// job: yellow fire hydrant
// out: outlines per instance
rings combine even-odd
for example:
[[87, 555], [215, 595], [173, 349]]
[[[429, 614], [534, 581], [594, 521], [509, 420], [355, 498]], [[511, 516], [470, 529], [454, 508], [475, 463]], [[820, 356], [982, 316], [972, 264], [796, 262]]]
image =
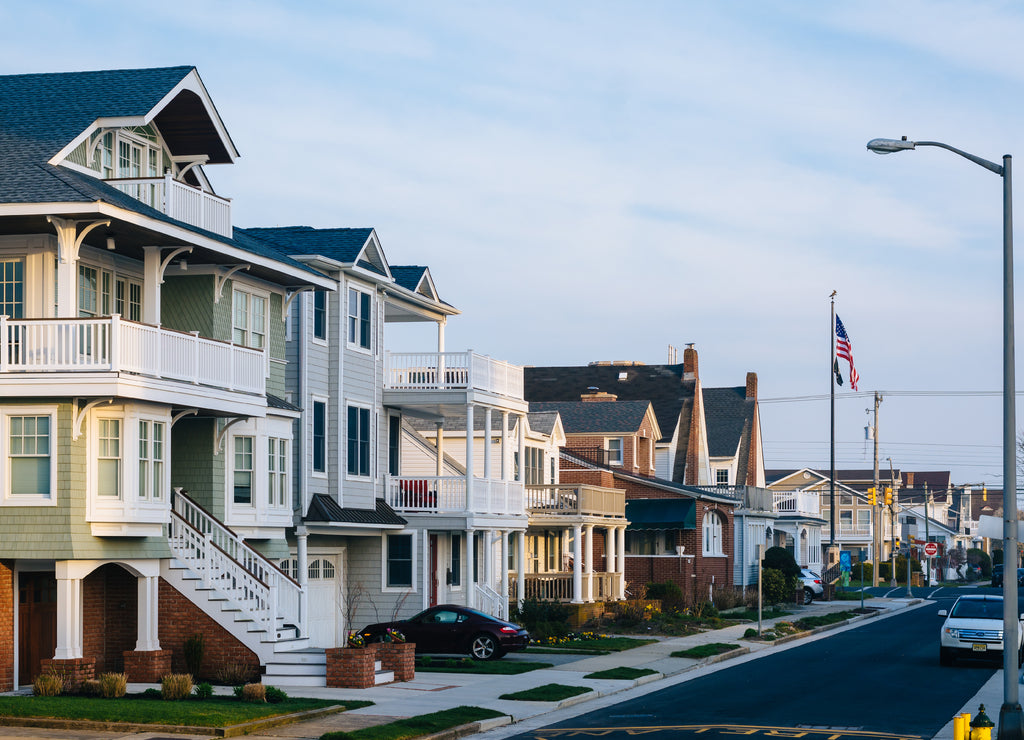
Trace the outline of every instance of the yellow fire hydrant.
[[979, 706], [978, 714], [970, 724], [970, 740], [991, 740], [992, 729], [995, 725], [988, 716], [985, 711], [984, 704]]

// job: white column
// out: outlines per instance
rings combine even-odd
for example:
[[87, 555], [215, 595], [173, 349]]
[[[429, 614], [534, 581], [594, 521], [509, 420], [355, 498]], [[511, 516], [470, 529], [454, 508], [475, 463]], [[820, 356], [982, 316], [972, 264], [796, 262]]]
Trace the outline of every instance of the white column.
[[[608, 573], [614, 573], [616, 569], [616, 529], [608, 526], [605, 530], [605, 568]], [[620, 597], [618, 593], [618, 585], [617, 580], [613, 575], [608, 578], [609, 584], [609, 593], [607, 596], [609, 600], [616, 600]]]
[[585, 528], [586, 550], [585, 568], [586, 576], [586, 595], [585, 597], [587, 602], [593, 602], [593, 573], [594, 547], [593, 536], [594, 528], [592, 524], [588, 524]]
[[474, 478], [474, 459], [473, 455], [474, 445], [474, 405], [468, 404], [466, 410], [466, 462], [465, 466], [466, 482], [466, 510], [471, 512], [475, 511], [473, 498]]
[[520, 607], [525, 597], [526, 590], [525, 583], [526, 540], [526, 531], [521, 531], [517, 533], [517, 560], [516, 564], [517, 572], [517, 579], [516, 600]]
[[466, 585], [466, 591], [465, 602], [468, 607], [474, 607], [475, 603], [475, 584], [473, 578], [475, 567], [474, 559], [475, 553], [474, 531], [471, 528], [465, 531], [465, 551], [466, 577], [464, 581]]
[[500, 449], [500, 477], [502, 481], [508, 481], [508, 436], [509, 432], [508, 425], [508, 415], [507, 411], [501, 410], [500, 415], [501, 442]]
[[617, 532], [618, 538], [617, 554], [618, 556], [618, 588], [620, 598], [625, 598], [625, 564], [626, 560], [625, 555], [625, 541], [626, 527], [619, 527]]
[[144, 276], [142, 321], [148, 324], [159, 325], [161, 320], [160, 308], [161, 304], [161, 249], [157, 247], [144, 247]]
[[492, 457], [491, 453], [492, 441], [492, 409], [489, 407], [485, 407], [484, 414], [484, 479], [489, 481], [492, 477], [491, 473], [492, 467], [491, 463]]
[[573, 594], [572, 603], [583, 603], [582, 593], [583, 589], [582, 578], [582, 548], [581, 544], [582, 536], [582, 527], [576, 524], [573, 528], [574, 537], [573, 546]]
[[[77, 251], [74, 247], [75, 234], [73, 228], [68, 235], [64, 229], [58, 228], [58, 244], [59, 258], [56, 265], [57, 277], [57, 305], [56, 309], [58, 318], [76, 317], [78, 313], [77, 298], [77, 262], [78, 258]], [[66, 244], [65, 240], [70, 240], [70, 245]]]
[[509, 570], [508, 566], [509, 548], [509, 532], [501, 529], [500, 534], [501, 543], [500, 550], [500, 567], [499, 592], [501, 595], [501, 616], [506, 619], [509, 617]]
[[[308, 589], [307, 585], [308, 579], [308, 534], [305, 526], [300, 525], [296, 528], [297, 546], [297, 554], [296, 579], [300, 585], [299, 602], [299, 636], [307, 636], [308, 614]], [[346, 625], [346, 629], [351, 629], [351, 625]]]
[[493, 556], [495, 537], [494, 529], [487, 529], [483, 531], [483, 575], [481, 579], [482, 585], [488, 588], [494, 588], [494, 576], [495, 572], [493, 560]]
[[443, 422], [436, 422], [436, 476], [439, 477], [443, 476], [444, 441], [444, 427]]
[[66, 563], [57, 562], [57, 611], [56, 650], [53, 659], [74, 659], [83, 657], [83, 639], [82, 578], [68, 577]]
[[519, 463], [516, 477], [516, 481], [522, 483], [524, 480], [525, 456], [525, 427], [526, 415], [519, 415], [518, 451]]
[[431, 561], [429, 549], [429, 533], [425, 528], [422, 532], [422, 546], [421, 550], [422, 556], [422, 609], [427, 609], [430, 605], [430, 594], [434, 575], [430, 571], [430, 565]]
[[150, 577], [140, 576], [137, 580], [138, 597], [137, 620], [137, 641], [135, 651], [153, 651], [160, 650], [158, 635], [159, 597], [159, 577], [155, 576]]
[[446, 320], [443, 319], [437, 323], [437, 351], [441, 353], [445, 352], [445, 326]]

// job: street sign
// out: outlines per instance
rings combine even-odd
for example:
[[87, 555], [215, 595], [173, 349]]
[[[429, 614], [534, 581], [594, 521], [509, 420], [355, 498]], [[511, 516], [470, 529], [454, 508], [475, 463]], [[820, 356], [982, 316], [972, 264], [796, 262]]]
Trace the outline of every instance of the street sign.
[[935, 557], [938, 553], [938, 547], [937, 543], [933, 542], [927, 542], [924, 546], [924, 552], [927, 557]]

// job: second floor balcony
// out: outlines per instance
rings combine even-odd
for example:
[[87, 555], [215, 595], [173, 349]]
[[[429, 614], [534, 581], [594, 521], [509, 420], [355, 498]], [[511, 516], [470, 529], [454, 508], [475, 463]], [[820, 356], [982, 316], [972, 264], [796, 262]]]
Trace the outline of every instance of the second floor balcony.
[[779, 514], [816, 517], [820, 516], [820, 497], [818, 493], [806, 491], [774, 491], [773, 496], [773, 510]]
[[469, 351], [461, 352], [387, 353], [385, 361], [384, 389], [394, 391], [480, 391], [517, 400], [523, 399], [523, 367]]
[[547, 486], [539, 485], [526, 486], [525, 499], [527, 513], [532, 517], [595, 517], [624, 519], [625, 513], [625, 490], [587, 485], [573, 484]]
[[28, 386], [24, 379], [27, 374], [123, 373], [250, 394], [264, 394], [266, 379], [264, 352], [221, 341], [126, 320], [115, 315], [101, 318], [14, 319], [0, 315], [0, 384], [12, 381]]
[[106, 183], [171, 217], [190, 225], [228, 237], [232, 236], [231, 202], [227, 199], [176, 180], [169, 174], [162, 177], [109, 179]]
[[523, 486], [520, 482], [472, 478], [472, 487], [469, 491], [466, 476], [389, 476], [386, 481], [385, 500], [392, 509], [401, 514], [433, 514], [468, 515], [479, 514], [502, 515], [524, 515]]

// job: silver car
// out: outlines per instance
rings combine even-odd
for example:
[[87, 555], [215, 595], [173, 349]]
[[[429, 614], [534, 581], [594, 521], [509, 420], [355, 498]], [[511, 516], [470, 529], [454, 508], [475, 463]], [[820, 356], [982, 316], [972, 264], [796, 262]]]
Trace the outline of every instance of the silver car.
[[803, 603], [807, 605], [812, 603], [813, 599], [822, 597], [824, 593], [824, 587], [820, 575], [802, 567], [801, 572], [801, 579], [803, 583], [804, 597]]

